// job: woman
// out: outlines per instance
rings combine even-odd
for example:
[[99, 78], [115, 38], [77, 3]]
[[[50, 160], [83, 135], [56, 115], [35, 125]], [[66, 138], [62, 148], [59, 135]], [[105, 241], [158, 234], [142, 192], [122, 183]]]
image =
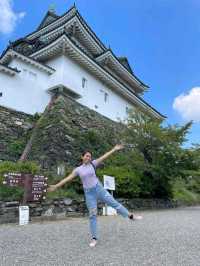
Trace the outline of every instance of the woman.
[[70, 181], [77, 176], [79, 176], [82, 182], [87, 206], [89, 213], [90, 228], [91, 234], [92, 239], [90, 245], [92, 247], [96, 246], [97, 242], [97, 199], [116, 209], [117, 213], [121, 214], [124, 217], [131, 219], [131, 220], [142, 219], [142, 216], [137, 216], [129, 212], [126, 208], [113, 198], [113, 196], [106, 190], [104, 188], [102, 184], [96, 175], [95, 168], [113, 153], [124, 148], [124, 145], [116, 145], [115, 147], [96, 160], [92, 160], [92, 156], [91, 152], [87, 151], [83, 153], [81, 158], [82, 162], [80, 166], [76, 168], [65, 178], [55, 185], [50, 185], [48, 189], [49, 192], [53, 191], [62, 186], [66, 183]]

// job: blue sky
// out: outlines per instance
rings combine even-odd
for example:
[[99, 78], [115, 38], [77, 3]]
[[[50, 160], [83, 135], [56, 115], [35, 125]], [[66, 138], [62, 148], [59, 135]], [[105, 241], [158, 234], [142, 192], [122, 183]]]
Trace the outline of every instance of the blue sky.
[[[114, 0], [103, 0], [99, 1], [85, 0], [77, 0], [76, 4], [79, 11], [106, 46], [110, 45], [117, 56], [127, 56], [134, 72], [142, 81], [150, 86], [149, 92], [144, 95], [144, 99], [162, 113], [168, 117], [166, 122], [172, 124], [182, 124], [191, 119], [196, 121], [193, 126], [190, 134], [188, 144], [193, 143], [200, 143], [200, 75], [199, 71], [200, 55], [200, 0], [128, 0], [124, 1]], [[70, 8], [74, 2], [69, 0], [0, 0], [0, 53], [4, 50], [9, 40], [13, 40], [22, 37], [36, 29], [46, 12], [50, 4], [55, 4], [56, 12], [60, 15]], [[4, 13], [1, 5], [5, 5], [10, 3], [12, 15], [5, 22], [4, 18]], [[174, 99], [177, 98], [175, 103], [173, 108]]]

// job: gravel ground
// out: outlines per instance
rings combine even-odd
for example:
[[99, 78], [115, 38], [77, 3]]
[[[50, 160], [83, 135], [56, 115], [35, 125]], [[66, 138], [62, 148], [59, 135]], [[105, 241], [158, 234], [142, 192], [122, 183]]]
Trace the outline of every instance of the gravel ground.
[[136, 266], [147, 265], [159, 266], [163, 265], [168, 266], [200, 266], [200, 207], [187, 207], [189, 208], [157, 211], [143, 211], [144, 219], [140, 221], [133, 222], [120, 216], [114, 217], [98, 217], [100, 237], [98, 244], [95, 248], [90, 248], [88, 245], [89, 238], [87, 218], [73, 218], [63, 221], [36, 223], [23, 226], [13, 225], [0, 225], [0, 266], [9, 266], [56, 265], [60, 266], [65, 265], [79, 265], [83, 266], [90, 265], [112, 265], [116, 266], [120, 265], [132, 265]]

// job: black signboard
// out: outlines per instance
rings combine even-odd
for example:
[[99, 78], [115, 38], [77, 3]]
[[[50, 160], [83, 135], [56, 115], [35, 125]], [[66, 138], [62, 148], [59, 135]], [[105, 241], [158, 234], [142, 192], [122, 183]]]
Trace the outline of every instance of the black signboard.
[[11, 187], [18, 187], [16, 186], [24, 187], [24, 181], [23, 174], [19, 173], [7, 173], [9, 174], [4, 174], [5, 181], [4, 179], [3, 184], [7, 185]]

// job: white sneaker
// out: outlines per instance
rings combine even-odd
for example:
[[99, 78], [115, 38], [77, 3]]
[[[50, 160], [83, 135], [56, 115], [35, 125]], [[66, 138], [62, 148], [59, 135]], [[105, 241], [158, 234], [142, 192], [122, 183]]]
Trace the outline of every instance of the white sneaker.
[[136, 215], [136, 217], [135, 215], [133, 219], [135, 220], [139, 220], [143, 219], [143, 216], [139, 215]]
[[93, 239], [92, 239], [89, 245], [91, 247], [95, 247], [97, 243], [97, 240]]
[[129, 217], [129, 219], [134, 220], [139, 220], [143, 219], [143, 216], [139, 215], [135, 215], [132, 213]]

